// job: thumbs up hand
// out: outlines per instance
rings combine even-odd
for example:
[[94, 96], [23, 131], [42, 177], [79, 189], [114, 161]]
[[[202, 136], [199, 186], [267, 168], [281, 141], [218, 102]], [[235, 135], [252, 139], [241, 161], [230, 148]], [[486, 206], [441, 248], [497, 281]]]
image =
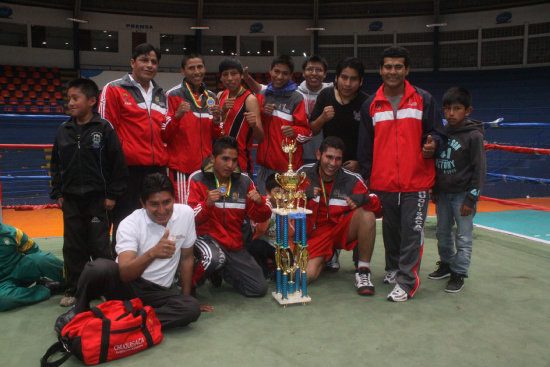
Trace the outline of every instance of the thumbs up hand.
[[175, 241], [169, 239], [170, 237], [170, 232], [168, 228], [167, 228], [164, 234], [161, 238], [157, 244], [153, 249], [153, 257], [156, 258], [166, 259], [170, 258], [174, 255], [176, 247], [175, 246]]
[[423, 158], [432, 158], [435, 152], [436, 144], [431, 135], [428, 135], [426, 141], [423, 146], [422, 151]]

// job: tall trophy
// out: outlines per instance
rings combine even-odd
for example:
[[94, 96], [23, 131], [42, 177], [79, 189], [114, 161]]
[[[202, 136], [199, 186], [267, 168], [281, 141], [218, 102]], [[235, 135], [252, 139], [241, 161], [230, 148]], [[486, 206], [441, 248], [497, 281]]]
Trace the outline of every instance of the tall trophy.
[[[298, 174], [292, 170], [292, 155], [296, 150], [296, 141], [284, 139], [282, 143], [282, 150], [289, 155], [289, 161], [288, 170], [282, 174], [276, 174], [275, 178], [284, 191], [275, 195], [276, 207], [272, 210], [276, 215], [276, 252], [275, 256], [276, 268], [276, 292], [272, 292], [273, 297], [284, 307], [290, 304], [306, 304], [311, 302], [311, 298], [307, 293], [307, 266], [309, 255], [306, 234], [306, 214], [312, 214], [311, 210], [306, 209], [306, 194], [299, 188], [306, 178], [305, 172]], [[293, 241], [294, 249], [289, 246], [289, 220], [294, 222], [295, 231]], [[303, 207], [299, 206], [303, 200]]]

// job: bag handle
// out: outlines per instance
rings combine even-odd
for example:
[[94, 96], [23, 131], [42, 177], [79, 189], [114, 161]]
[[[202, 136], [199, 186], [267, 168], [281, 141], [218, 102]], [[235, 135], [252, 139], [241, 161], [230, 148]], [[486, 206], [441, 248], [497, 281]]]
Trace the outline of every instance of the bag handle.
[[[40, 361], [41, 363], [41, 367], [57, 367], [64, 363], [68, 359], [70, 358], [72, 354], [64, 345], [60, 340], [50, 346]], [[60, 358], [54, 361], [49, 362], [48, 359], [54, 354], [59, 352], [63, 354]]]
[[142, 317], [142, 332], [145, 338], [148, 345], [148, 348], [151, 348], [154, 344], [154, 342], [152, 336], [147, 327], [147, 312], [144, 308], [140, 310], [140, 314]]

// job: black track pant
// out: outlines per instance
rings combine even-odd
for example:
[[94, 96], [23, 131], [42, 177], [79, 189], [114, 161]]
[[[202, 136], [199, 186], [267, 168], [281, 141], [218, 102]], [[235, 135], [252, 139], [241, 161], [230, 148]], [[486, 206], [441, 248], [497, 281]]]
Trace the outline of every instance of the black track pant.
[[62, 207], [64, 227], [64, 237], [63, 250], [65, 277], [68, 286], [68, 290], [71, 294], [76, 288], [79, 277], [85, 265], [90, 259], [105, 258], [111, 258], [109, 246], [109, 232], [111, 224], [109, 214], [104, 207], [104, 200], [105, 198], [103, 194], [89, 194], [85, 196], [80, 196], [64, 195]]
[[141, 299], [144, 305], [148, 305], [152, 307], [162, 325], [163, 329], [186, 325], [197, 320], [200, 315], [199, 303], [194, 297], [178, 294], [169, 289], [141, 278], [124, 284], [120, 279], [118, 264], [111, 260], [105, 259], [100, 259], [87, 263], [78, 283], [76, 310], [77, 313], [89, 310], [89, 301], [103, 295], [109, 300], [129, 300], [137, 297]]
[[386, 270], [398, 270], [395, 281], [412, 297], [420, 285], [419, 272], [423, 246], [425, 221], [428, 209], [429, 195], [427, 191], [400, 193], [377, 191], [377, 195], [381, 201], [383, 209], [383, 234], [386, 262]]

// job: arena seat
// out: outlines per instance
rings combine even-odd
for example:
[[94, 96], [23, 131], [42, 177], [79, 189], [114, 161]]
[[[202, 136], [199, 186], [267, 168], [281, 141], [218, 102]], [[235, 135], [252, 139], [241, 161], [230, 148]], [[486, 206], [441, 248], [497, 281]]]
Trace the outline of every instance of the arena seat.
[[56, 87], [62, 86], [61, 85], [61, 83], [59, 79], [56, 78], [52, 80], [52, 85]]
[[45, 86], [47, 86], [49, 84], [47, 80], [48, 79], [42, 78], [40, 80], [40, 85]]
[[15, 105], [14, 106], [19, 104], [18, 99], [14, 97], [10, 97], [9, 102], [7, 102], [11, 105]]
[[25, 67], [21, 65], [17, 65], [15, 68], [16, 71], [18, 72], [25, 71]]
[[36, 91], [32, 90], [30, 91], [29, 91], [27, 95], [28, 95], [28, 97], [32, 99], [36, 99], [37, 98], [37, 94]]
[[54, 77], [53, 73], [49, 72], [45, 74], [45, 78], [50, 80], [53, 79], [54, 79]]
[[43, 90], [42, 86], [40, 84], [36, 84], [33, 89], [36, 92], [42, 92]]
[[29, 107], [29, 112], [34, 113], [39, 113], [40, 111], [38, 107], [34, 105]]
[[51, 70], [52, 73], [57, 74], [59, 73], [59, 69], [56, 67], [52, 67]]
[[18, 77], [23, 79], [26, 78], [27, 78], [27, 73], [24, 71], [19, 71], [17, 75]]
[[18, 105], [16, 111], [19, 113], [26, 113], [27, 111], [27, 107], [24, 105]]
[[48, 72], [48, 68], [46, 67], [40, 67], [38, 71], [41, 73], [46, 73]]
[[55, 86], [51, 84], [50, 84], [46, 87], [46, 91], [51, 93], [55, 92]]
[[32, 102], [30, 98], [28, 97], [24, 97], [22, 101], [23, 106], [24, 105], [28, 105], [26, 106], [32, 105]]
[[45, 105], [45, 103], [43, 99], [42, 98], [38, 98], [35, 100], [35, 104], [39, 106], [41, 106]]
[[54, 97], [58, 100], [63, 100], [63, 96], [62, 93], [57, 91], [57, 92], [54, 93]]
[[16, 90], [14, 94], [15, 98], [21, 99], [25, 96], [24, 95], [23, 91], [19, 90]]
[[47, 92], [43, 92], [40, 96], [43, 100], [46, 100], [50, 98], [50, 93]]
[[11, 96], [11, 95], [10, 91], [9, 91], [5, 89], [0, 92], [1, 97], [6, 98], [10, 98]]
[[34, 78], [28, 78], [26, 82], [26, 84], [34, 86], [36, 83]]
[[15, 91], [16, 89], [15, 85], [13, 83], [9, 83], [8, 85], [7, 83], [6, 89], [10, 91]]
[[12, 80], [12, 83], [16, 85], [18, 85], [22, 84], [22, 82], [20, 78], [16, 77], [15, 76]]
[[8, 84], [8, 81], [6, 77], [4, 76], [0, 76], [0, 84]]
[[41, 77], [39, 72], [35, 71], [32, 74], [32, 78], [35, 78], [33, 79], [39, 80]]
[[24, 92], [28, 92], [30, 89], [28, 85], [26, 84], [21, 84], [20, 89], [20, 90]]

